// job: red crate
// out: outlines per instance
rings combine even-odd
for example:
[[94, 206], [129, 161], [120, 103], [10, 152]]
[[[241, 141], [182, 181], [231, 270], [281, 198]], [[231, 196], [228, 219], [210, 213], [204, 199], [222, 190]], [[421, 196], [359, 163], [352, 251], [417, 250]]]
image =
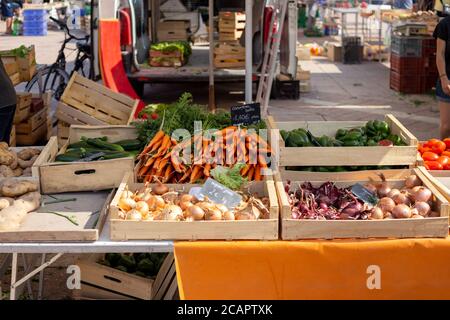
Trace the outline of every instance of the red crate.
[[390, 75], [390, 88], [398, 92], [408, 94], [421, 94], [426, 92], [426, 77], [422, 75], [409, 75], [401, 74], [397, 72], [391, 70]]
[[397, 55], [392, 53], [390, 61], [391, 67], [391, 71], [399, 73], [403, 75], [416, 75], [424, 73], [425, 63], [425, 59], [421, 57], [401, 57]]

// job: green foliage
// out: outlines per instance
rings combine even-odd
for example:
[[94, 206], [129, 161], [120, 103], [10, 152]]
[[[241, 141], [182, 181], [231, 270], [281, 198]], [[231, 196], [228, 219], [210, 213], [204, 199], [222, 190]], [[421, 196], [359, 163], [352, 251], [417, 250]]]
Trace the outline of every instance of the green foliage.
[[240, 173], [241, 169], [245, 167], [245, 163], [237, 163], [231, 168], [220, 166], [218, 166], [212, 170], [211, 169], [211, 174], [213, 178], [225, 186], [233, 190], [239, 190], [243, 184], [247, 181], [244, 177], [242, 177]]

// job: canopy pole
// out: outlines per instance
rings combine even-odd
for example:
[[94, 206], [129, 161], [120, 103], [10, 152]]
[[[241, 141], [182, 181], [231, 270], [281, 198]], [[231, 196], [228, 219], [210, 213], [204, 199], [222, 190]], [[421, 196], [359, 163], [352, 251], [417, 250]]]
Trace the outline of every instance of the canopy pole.
[[214, 78], [214, 0], [209, 0], [208, 14], [209, 20], [209, 69], [209, 106], [209, 110], [214, 113], [216, 109], [215, 99]]
[[252, 57], [252, 39], [253, 27], [252, 23], [253, 13], [253, 0], [245, 0], [245, 12], [246, 16], [245, 33], [245, 99], [246, 103], [250, 103], [253, 101], [252, 88], [252, 83], [253, 71], [252, 64], [253, 66]]

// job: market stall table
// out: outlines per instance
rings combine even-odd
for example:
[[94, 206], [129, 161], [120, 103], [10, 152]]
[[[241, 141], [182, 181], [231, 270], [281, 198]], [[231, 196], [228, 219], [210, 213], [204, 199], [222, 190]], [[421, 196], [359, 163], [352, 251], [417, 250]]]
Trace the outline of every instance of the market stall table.
[[180, 299], [376, 299], [450, 299], [450, 270], [448, 264], [450, 260], [450, 237], [443, 239], [412, 239], [344, 240], [326, 241], [322, 240], [302, 241], [256, 241], [200, 242], [176, 242], [174, 248]]
[[[173, 248], [173, 241], [111, 241], [109, 237], [110, 232], [109, 221], [107, 221], [101, 233], [98, 241], [87, 243], [77, 242], [79, 243], [53, 243], [49, 242], [41, 243], [0, 243], [0, 253], [12, 254], [10, 296], [11, 301], [17, 298], [16, 292], [17, 288], [40, 272], [39, 281], [39, 298], [42, 296], [43, 274], [44, 269], [52, 264], [57, 260], [65, 253], [79, 254], [94, 253], [106, 253], [104, 252], [118, 253], [172, 252]], [[39, 267], [33, 270], [31, 265], [25, 267], [25, 275], [21, 278], [17, 280], [18, 261], [19, 253], [24, 254], [41, 254], [41, 262]], [[9, 265], [9, 254], [0, 265], [0, 276]], [[56, 254], [50, 259], [46, 261], [46, 254]]]

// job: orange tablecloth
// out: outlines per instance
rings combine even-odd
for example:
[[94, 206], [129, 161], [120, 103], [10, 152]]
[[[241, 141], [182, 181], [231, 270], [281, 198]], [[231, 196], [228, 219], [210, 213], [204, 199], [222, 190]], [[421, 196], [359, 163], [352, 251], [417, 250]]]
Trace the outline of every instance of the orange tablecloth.
[[[450, 299], [450, 238], [444, 239], [359, 240], [319, 241], [216, 241], [177, 242], [175, 246], [176, 267], [180, 294], [181, 299]], [[373, 287], [379, 284], [381, 289], [368, 289], [367, 282]]]

